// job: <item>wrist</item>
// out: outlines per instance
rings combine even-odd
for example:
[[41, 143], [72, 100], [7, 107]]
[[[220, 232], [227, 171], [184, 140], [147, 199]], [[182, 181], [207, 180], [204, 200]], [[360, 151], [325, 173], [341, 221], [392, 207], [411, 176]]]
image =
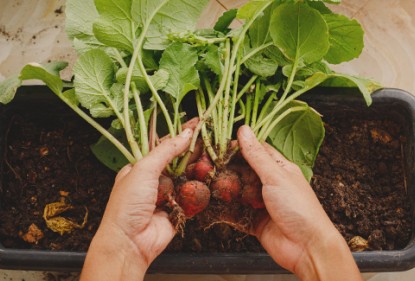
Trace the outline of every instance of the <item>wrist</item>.
[[108, 227], [101, 227], [98, 230], [92, 241], [87, 254], [81, 277], [81, 281], [90, 280], [128, 280], [132, 278], [135, 280], [143, 280], [145, 273], [148, 268], [148, 264], [131, 240], [123, 233], [119, 230]]
[[362, 280], [361, 276], [353, 257], [344, 239], [338, 231], [333, 226], [331, 231], [325, 232], [311, 240], [307, 247], [301, 260], [295, 269], [295, 274], [302, 280]]

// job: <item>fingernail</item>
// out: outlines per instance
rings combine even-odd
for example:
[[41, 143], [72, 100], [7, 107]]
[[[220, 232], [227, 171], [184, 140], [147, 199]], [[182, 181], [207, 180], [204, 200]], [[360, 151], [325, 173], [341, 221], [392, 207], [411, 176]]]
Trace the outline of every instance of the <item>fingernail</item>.
[[255, 138], [255, 136], [253, 132], [250, 127], [249, 127], [245, 125], [243, 126], [242, 126], [240, 130], [241, 130], [241, 137], [242, 137], [246, 140], [250, 140], [254, 138]]
[[179, 137], [186, 139], [190, 138], [192, 134], [192, 130], [189, 128], [188, 128], [184, 130], [179, 134]]

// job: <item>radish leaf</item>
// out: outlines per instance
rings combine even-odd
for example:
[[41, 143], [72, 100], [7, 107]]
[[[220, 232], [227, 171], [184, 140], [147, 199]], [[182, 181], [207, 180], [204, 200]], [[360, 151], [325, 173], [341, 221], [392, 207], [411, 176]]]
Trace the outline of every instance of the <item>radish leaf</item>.
[[111, 87], [113, 86], [115, 73], [114, 70], [114, 65], [111, 59], [104, 51], [96, 49], [82, 54], [76, 63], [73, 70], [75, 75], [74, 83], [76, 91], [76, 95], [80, 103], [86, 108], [90, 110], [94, 117], [107, 117], [114, 114], [114, 111], [118, 111], [122, 109], [122, 94], [118, 92], [117, 93], [111, 92]]
[[289, 114], [277, 124], [269, 136], [269, 142], [285, 156], [288, 160], [292, 161], [301, 167], [306, 173], [304, 174], [310, 181], [312, 173], [308, 172], [313, 166], [321, 144], [324, 138], [325, 132], [321, 116], [313, 109], [305, 104], [306, 103], [296, 101], [289, 104], [287, 108], [301, 105], [305, 106], [303, 111], [295, 112]]
[[286, 3], [276, 8], [272, 16], [270, 32], [275, 45], [282, 51], [287, 58], [293, 61], [303, 61], [306, 63], [312, 63], [322, 59], [329, 49], [329, 40], [328, 27], [321, 14], [316, 10], [306, 5], [299, 3], [294, 4]]
[[330, 41], [330, 48], [324, 59], [328, 62], [332, 64], [337, 64], [348, 61], [358, 57], [361, 53], [364, 45], [363, 38], [364, 33], [362, 28], [356, 20], [352, 20], [342, 15], [334, 14], [328, 14], [323, 16], [329, 27]]
[[169, 72], [169, 81], [163, 90], [173, 96], [179, 103], [189, 91], [197, 89], [200, 84], [199, 76], [195, 66], [198, 60], [197, 52], [189, 46], [191, 45], [180, 43], [173, 43], [165, 50], [160, 61], [160, 69]]

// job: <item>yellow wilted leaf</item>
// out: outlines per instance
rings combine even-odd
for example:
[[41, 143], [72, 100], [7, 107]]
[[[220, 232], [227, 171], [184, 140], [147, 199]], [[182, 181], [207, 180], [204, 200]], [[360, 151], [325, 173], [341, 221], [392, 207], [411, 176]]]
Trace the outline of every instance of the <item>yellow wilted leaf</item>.
[[82, 229], [86, 224], [88, 216], [88, 210], [85, 206], [85, 213], [82, 224], [80, 224], [70, 219], [59, 215], [66, 211], [75, 209], [75, 207], [65, 202], [56, 202], [45, 205], [43, 217], [45, 220], [47, 227], [53, 231], [58, 233], [62, 235], [66, 233], [71, 233], [75, 229]]

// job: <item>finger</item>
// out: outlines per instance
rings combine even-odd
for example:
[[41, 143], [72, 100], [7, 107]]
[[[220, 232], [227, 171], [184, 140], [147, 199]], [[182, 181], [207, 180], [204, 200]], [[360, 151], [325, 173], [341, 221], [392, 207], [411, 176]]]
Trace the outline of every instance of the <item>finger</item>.
[[199, 122], [199, 118], [197, 117], [195, 117], [191, 119], [182, 125], [182, 130], [184, 130], [188, 128], [192, 129], [193, 130], [195, 129]]
[[238, 130], [238, 141], [241, 148], [242, 154], [246, 160], [252, 168], [257, 173], [261, 180], [264, 185], [274, 183], [277, 178], [276, 175], [280, 174], [281, 168], [277, 165], [269, 154], [265, 149], [264, 146], [259, 143], [251, 129], [245, 125]]
[[131, 170], [133, 166], [130, 164], [125, 165], [121, 170], [120, 170], [116, 176], [115, 180], [115, 184], [116, 183], [124, 178]]
[[[182, 130], [189, 129], [194, 130], [199, 122], [199, 118], [198, 117], [194, 117], [182, 125]], [[167, 136], [163, 136], [159, 141], [160, 142], [166, 141], [165, 140], [170, 138], [170, 135], [165, 135]]]
[[301, 169], [294, 163], [285, 158], [280, 152], [273, 147], [267, 143], [264, 143], [263, 145], [268, 153], [269, 153], [276, 163], [280, 164], [279, 165], [287, 170], [292, 171], [297, 173], [302, 174]]
[[272, 146], [265, 142], [263, 145], [265, 149], [275, 162], [281, 165], [282, 166], [284, 166], [290, 163], [281, 153]]
[[167, 140], [163, 142], [152, 151], [144, 158], [135, 164], [131, 172], [134, 175], [140, 175], [140, 180], [147, 181], [154, 180], [158, 180], [159, 177], [164, 168], [177, 156], [184, 152], [189, 146], [193, 131], [188, 128], [181, 132], [177, 137]]

